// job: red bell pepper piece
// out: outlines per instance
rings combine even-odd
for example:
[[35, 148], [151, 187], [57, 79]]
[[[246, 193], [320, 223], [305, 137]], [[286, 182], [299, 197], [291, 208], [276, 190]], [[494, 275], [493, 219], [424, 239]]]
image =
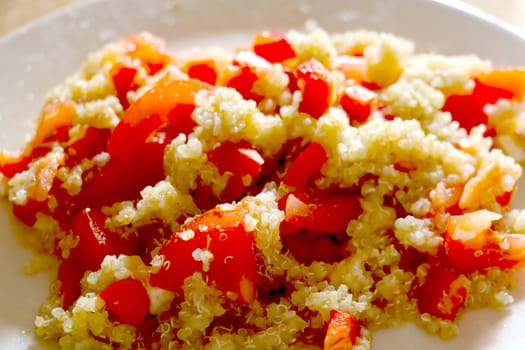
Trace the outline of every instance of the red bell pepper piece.
[[432, 316], [447, 320], [453, 321], [457, 316], [458, 311], [462, 308], [465, 302], [468, 291], [467, 287], [462, 283], [460, 277], [450, 270], [439, 266], [435, 266], [430, 268], [426, 277], [423, 285], [416, 291], [418, 308], [420, 313], [428, 313]]
[[479, 125], [488, 123], [488, 118], [483, 109], [488, 104], [494, 104], [500, 99], [512, 99], [514, 93], [503, 89], [486, 85], [477, 80], [475, 82], [475, 88], [471, 94], [461, 95], [451, 95], [448, 97], [442, 110], [451, 113], [453, 120], [457, 121], [460, 125], [460, 126], [469, 131], [474, 127]]
[[214, 61], [210, 59], [211, 60], [204, 60], [193, 62], [191, 62], [187, 69], [188, 76], [191, 78], [197, 79], [207, 83], [211, 85], [215, 85], [217, 81], [217, 77], [218, 75], [216, 66]]
[[33, 145], [38, 145], [40, 144], [49, 137], [56, 133], [59, 128], [64, 127], [69, 127], [76, 113], [74, 102], [64, 101], [66, 102], [58, 102], [46, 105], [42, 110], [34, 139], [33, 140]]
[[204, 89], [210, 89], [209, 85], [198, 80], [170, 80], [169, 77], [161, 80], [134, 103], [127, 110], [111, 136], [108, 145], [108, 151], [111, 155], [124, 160], [129, 160], [143, 146], [150, 135], [164, 126], [169, 122], [169, 116], [171, 111], [181, 104], [190, 105], [194, 105], [194, 97], [196, 93]]
[[294, 50], [283, 34], [278, 32], [271, 32], [269, 33], [260, 33], [255, 36], [253, 47], [253, 51], [258, 55], [273, 63], [282, 62], [288, 59], [297, 57]]
[[339, 261], [343, 258], [342, 251], [343, 243], [336, 241], [334, 236], [330, 236], [325, 232], [317, 232], [305, 230], [306, 229], [297, 228], [295, 232], [283, 232], [283, 224], [291, 225], [284, 221], [283, 221], [280, 227], [280, 233], [283, 246], [285, 251], [289, 251], [292, 256], [299, 262], [305, 265], [309, 265], [315, 261], [321, 261], [327, 263], [334, 263]]
[[209, 161], [216, 165], [221, 175], [227, 172], [232, 174], [226, 186], [221, 195], [222, 199], [227, 202], [239, 199], [243, 192], [252, 184], [257, 180], [261, 172], [264, 160], [257, 150], [248, 143], [244, 142], [238, 143], [234, 143], [227, 141], [211, 151], [207, 154]]
[[510, 92], [515, 100], [522, 101], [525, 94], [525, 68], [502, 68], [500, 69], [495, 69], [489, 72], [482, 74], [476, 78], [481, 83], [489, 87], [498, 88]]
[[324, 339], [323, 350], [350, 350], [356, 344], [356, 340], [360, 333], [360, 327], [359, 323], [355, 317], [348, 313], [336, 310], [332, 310], [330, 314], [330, 318], [325, 338]]
[[41, 213], [49, 215], [50, 213], [50, 209], [47, 200], [39, 201], [33, 199], [29, 199], [25, 205], [13, 204], [13, 214], [22, 222], [31, 228], [35, 224], [36, 220], [36, 214]]
[[82, 279], [84, 272], [76, 266], [76, 262], [71, 259], [67, 259], [62, 261], [58, 269], [57, 275], [57, 279], [60, 283], [59, 291], [62, 298], [62, 304], [63, 308], [67, 310], [78, 298], [81, 294], [81, 289], [80, 280]]
[[376, 93], [360, 85], [349, 85], [345, 90], [340, 102], [342, 107], [348, 115], [351, 121], [356, 121], [360, 123], [366, 122], [371, 113], [378, 107], [378, 98]]
[[489, 267], [498, 267], [504, 269], [510, 268], [525, 260], [525, 235], [517, 234], [500, 234], [491, 229], [491, 222], [499, 218], [499, 215], [483, 210], [478, 211], [456, 216], [451, 216], [447, 223], [447, 230], [445, 234], [445, 248], [448, 258], [454, 265], [458, 271], [467, 273], [484, 270]]
[[284, 220], [288, 223], [298, 227], [316, 231], [338, 233], [336, 232], [345, 231], [348, 225], [349, 221], [357, 218], [361, 212], [361, 207], [359, 201], [359, 195], [355, 193], [332, 193], [322, 194], [315, 198], [308, 196], [301, 192], [295, 192], [289, 194], [286, 199], [285, 212], [285, 216]]
[[296, 75], [299, 81], [299, 85], [302, 93], [302, 99], [298, 107], [299, 112], [306, 113], [317, 119], [323, 115], [329, 109], [332, 88], [328, 69], [318, 61], [316, 59], [312, 59], [301, 64], [297, 69]]
[[166, 146], [171, 140], [166, 137], [155, 137], [152, 141], [146, 142], [134, 153], [130, 159], [121, 159], [113, 156], [101, 169], [95, 169], [86, 179], [79, 194], [73, 197], [73, 201], [82, 207], [99, 207], [105, 205], [110, 205], [115, 202], [126, 200], [132, 200], [138, 198], [141, 190], [145, 187], [149, 185], [153, 186], [159, 181], [165, 178], [164, 163], [164, 151]]
[[134, 326], [138, 326], [143, 322], [145, 317], [149, 310], [150, 304], [150, 300], [144, 285], [141, 281], [130, 278], [129, 277], [128, 279], [120, 280], [113, 283], [100, 292], [100, 298], [103, 299], [109, 311], [115, 315], [119, 322]]
[[149, 35], [138, 36], [130, 36], [123, 39], [123, 41], [126, 51], [126, 55], [134, 59], [139, 59], [143, 66], [147, 70], [148, 74], [152, 75], [156, 73], [167, 65], [173, 60], [169, 52], [167, 51], [165, 43], [162, 39]]
[[[150, 276], [150, 285], [169, 290], [175, 293], [180, 293], [184, 280], [195, 272], [200, 271], [206, 280], [216, 285], [218, 289], [226, 293], [234, 293], [240, 302], [246, 304], [251, 304], [255, 298], [255, 285], [257, 278], [257, 266], [253, 250], [254, 240], [252, 232], [247, 231], [244, 225], [244, 219], [249, 209], [244, 205], [239, 205], [229, 208], [219, 206], [195, 218], [190, 222], [182, 226], [160, 249], [158, 255], [163, 257], [164, 262], [160, 270]], [[204, 251], [208, 251], [212, 255], [207, 258], [202, 258], [199, 253]]]
[[92, 127], [88, 127], [83, 136], [75, 140], [70, 140], [69, 144], [66, 149], [67, 158], [66, 163], [77, 163], [84, 159], [90, 159], [101, 152], [105, 150], [108, 141], [112, 131], [108, 129], [101, 129]]
[[300, 190], [304, 189], [309, 181], [317, 174], [328, 158], [327, 154], [323, 147], [318, 142], [313, 142], [306, 147], [292, 163], [288, 169], [282, 180], [284, 184], [294, 187], [296, 190]]
[[115, 63], [111, 69], [109, 73], [111, 79], [117, 93], [117, 96], [124, 110], [125, 110], [129, 107], [129, 103], [127, 97], [127, 93], [131, 91], [135, 91], [139, 86], [135, 81], [135, 77], [137, 73], [137, 69], [135, 67], [131, 66], [121, 63]]

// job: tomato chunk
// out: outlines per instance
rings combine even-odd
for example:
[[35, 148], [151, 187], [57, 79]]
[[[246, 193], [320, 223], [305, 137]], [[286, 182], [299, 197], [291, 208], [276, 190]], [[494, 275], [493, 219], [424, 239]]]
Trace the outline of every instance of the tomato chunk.
[[284, 184], [294, 187], [298, 190], [304, 189], [308, 182], [317, 174], [318, 174], [320, 169], [328, 159], [327, 154], [323, 147], [318, 142], [312, 142], [309, 146], [305, 148], [291, 164], [282, 180]]
[[152, 133], [164, 126], [168, 123], [168, 117], [171, 111], [179, 105], [183, 104], [188, 105], [194, 105], [194, 97], [196, 93], [204, 89], [209, 89], [209, 85], [198, 80], [172, 80], [168, 78], [163, 78], [155, 86], [144, 94], [133, 104], [127, 110], [111, 136], [108, 145], [108, 151], [111, 155], [124, 160], [129, 160], [134, 154], [138, 152]]
[[130, 278], [129, 277], [128, 279], [120, 280], [113, 283], [100, 292], [100, 298], [103, 299], [109, 311], [116, 315], [117, 319], [122, 323], [138, 326], [143, 322], [145, 317], [149, 310], [150, 304], [150, 300], [144, 285], [141, 281]]
[[302, 99], [298, 107], [299, 112], [306, 113], [317, 119], [321, 117], [329, 109], [331, 94], [331, 81], [329, 77], [329, 72], [325, 66], [315, 59], [312, 59], [301, 64], [297, 69], [296, 73], [302, 94]]
[[458, 270], [467, 273], [483, 270], [489, 267], [499, 267], [503, 269], [509, 268], [525, 260], [525, 235], [519, 234], [500, 234], [491, 229], [491, 225], [492, 221], [499, 219], [501, 215], [485, 210], [478, 211], [456, 216], [451, 216], [447, 223], [447, 230], [445, 236], [445, 247], [447, 255], [450, 260]]
[[220, 206], [201, 215], [181, 227], [160, 249], [158, 255], [163, 258], [163, 264], [159, 271], [150, 276], [151, 285], [166, 289], [176, 293], [180, 293], [185, 279], [197, 271], [202, 273], [205, 278], [228, 296], [236, 296], [241, 303], [251, 304], [255, 298], [255, 285], [257, 278], [257, 267], [253, 250], [254, 242], [253, 234], [244, 228], [244, 219], [249, 210], [244, 204], [235, 206]]
[[243, 142], [236, 144], [228, 141], [223, 143], [218, 147], [207, 154], [210, 161], [217, 166], [221, 175], [229, 171], [232, 175], [229, 179], [225, 189], [224, 189], [221, 197], [226, 201], [238, 200], [247, 187], [254, 183], [259, 176], [261, 172], [264, 160], [257, 150], [253, 148], [250, 144]]
[[349, 85], [345, 90], [340, 102], [342, 107], [348, 115], [351, 121], [355, 120], [360, 123], [366, 122], [372, 111], [378, 108], [378, 98], [376, 93], [360, 85]]
[[294, 192], [287, 196], [285, 208], [285, 222], [301, 228], [324, 232], [330, 232], [334, 233], [346, 230], [349, 221], [357, 218], [361, 212], [361, 207], [359, 201], [359, 195], [355, 193], [331, 193], [319, 195], [316, 199], [301, 192]]
[[355, 317], [348, 313], [336, 310], [332, 310], [330, 314], [330, 318], [324, 341], [323, 350], [348, 350], [352, 349], [360, 332], [360, 327], [359, 323]]
[[417, 292], [417, 304], [420, 313], [426, 313], [439, 318], [453, 321], [456, 317], [458, 312], [464, 305], [468, 291], [467, 287], [462, 282], [460, 277], [450, 270], [440, 267], [435, 266], [430, 269], [425, 279], [424, 283]]
[[288, 59], [296, 57], [296, 53], [290, 44], [286, 39], [284, 34], [276, 32], [272, 32], [268, 33], [263, 33], [257, 34], [254, 40], [253, 49], [256, 54], [260, 56], [273, 63], [282, 62]]

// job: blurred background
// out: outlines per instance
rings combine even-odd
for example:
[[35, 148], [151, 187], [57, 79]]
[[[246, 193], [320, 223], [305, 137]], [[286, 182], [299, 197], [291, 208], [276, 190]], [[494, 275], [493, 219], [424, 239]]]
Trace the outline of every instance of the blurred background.
[[[0, 36], [5, 34], [34, 19], [45, 15], [62, 7], [75, 3], [81, 2], [86, 0], [41, 0], [37, 1], [33, 0], [0, 0]], [[525, 31], [525, 0], [505, 0], [501, 1], [495, 0], [465, 0], [463, 1], [475, 6], [491, 14], [496, 17], [505, 21]], [[451, 2], [458, 2], [462, 0], [448, 0]]]

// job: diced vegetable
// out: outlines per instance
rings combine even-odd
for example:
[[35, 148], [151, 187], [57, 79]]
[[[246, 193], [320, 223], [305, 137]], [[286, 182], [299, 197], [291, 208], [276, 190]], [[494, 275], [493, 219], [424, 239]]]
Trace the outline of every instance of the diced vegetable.
[[33, 146], [41, 144], [47, 138], [53, 135], [61, 127], [69, 127], [76, 113], [74, 103], [65, 101], [67, 102], [59, 102], [46, 105], [42, 110], [33, 142]]
[[254, 40], [253, 49], [256, 54], [260, 56], [273, 63], [282, 62], [288, 59], [296, 57], [295, 51], [285, 38], [284, 34], [277, 32], [269, 32], [257, 34]]
[[514, 100], [522, 101], [525, 94], [525, 68], [503, 68], [499, 69], [495, 69], [487, 73], [484, 73], [477, 77], [478, 81], [483, 84], [494, 88], [498, 88], [510, 92]]
[[525, 235], [521, 234], [499, 234], [491, 228], [492, 221], [497, 220], [502, 217], [498, 214], [485, 210], [478, 211], [469, 213], [458, 216], [451, 216], [448, 221], [445, 239], [445, 246], [447, 255], [450, 260], [458, 270], [467, 273], [478, 271], [491, 267], [509, 268], [525, 260]]
[[264, 160], [257, 150], [253, 148], [250, 144], [243, 142], [236, 144], [228, 141], [223, 143], [218, 147], [208, 153], [207, 155], [210, 161], [217, 166], [221, 175], [227, 172], [232, 174], [228, 181], [226, 187], [223, 191], [221, 198], [227, 202], [239, 199], [245, 189], [256, 181], [261, 172]]
[[345, 88], [343, 96], [341, 98], [341, 105], [342, 107], [348, 115], [351, 121], [355, 121], [361, 123], [366, 122], [372, 111], [378, 108], [378, 98], [376, 93], [360, 85], [351, 85]]
[[312, 59], [303, 63], [298, 67], [296, 73], [298, 80], [298, 84], [302, 93], [302, 99], [298, 107], [299, 112], [306, 113], [317, 119], [327, 112], [330, 105], [331, 93], [331, 80], [329, 77], [329, 72], [325, 66], [315, 59]]
[[351, 350], [356, 343], [356, 340], [360, 332], [360, 327], [359, 323], [355, 317], [348, 313], [336, 310], [332, 310], [330, 314], [330, 318], [324, 341], [323, 350]]
[[320, 169], [328, 159], [327, 154], [323, 147], [318, 142], [312, 142], [309, 146], [305, 148], [291, 164], [282, 180], [284, 184], [294, 187], [297, 190], [303, 190], [309, 181], [317, 174], [319, 174]]
[[198, 79], [211, 85], [215, 85], [217, 80], [218, 75], [216, 66], [214, 60], [204, 60], [200, 61], [193, 62], [188, 66], [187, 71], [190, 78]]
[[462, 278], [446, 268], [436, 266], [430, 268], [423, 284], [417, 292], [417, 304], [420, 313], [428, 313], [433, 316], [439, 318], [452, 321], [456, 319], [458, 311], [462, 308], [465, 302], [468, 291], [467, 287], [463, 282]]
[[248, 208], [243, 204], [235, 206], [221, 206], [202, 214], [180, 228], [159, 250], [158, 257], [162, 259], [163, 263], [159, 271], [151, 275], [150, 280], [151, 285], [166, 289], [176, 293], [180, 293], [184, 280], [195, 272], [201, 272], [205, 278], [228, 296], [245, 304], [251, 304], [255, 297], [255, 285], [257, 278], [257, 267], [253, 250], [254, 240], [252, 232], [245, 230], [244, 221]]
[[127, 93], [131, 91], [135, 91], [139, 86], [135, 81], [135, 77], [137, 73], [137, 69], [135, 67], [131, 66], [121, 63], [116, 63], [112, 68], [109, 73], [111, 79], [117, 93], [117, 96], [124, 110], [129, 107], [129, 103], [127, 97]]
[[136, 36], [129, 36], [123, 39], [123, 41], [126, 51], [126, 55], [133, 59], [138, 59], [150, 75], [153, 75], [173, 61], [172, 57], [166, 48], [165, 41], [147, 34], [143, 36], [138, 35]]
[[116, 317], [121, 323], [137, 326], [143, 322], [146, 315], [149, 310], [150, 304], [150, 300], [144, 285], [141, 281], [130, 278], [129, 277], [128, 279], [120, 280], [113, 283], [100, 292], [100, 298], [104, 300], [106, 306]]

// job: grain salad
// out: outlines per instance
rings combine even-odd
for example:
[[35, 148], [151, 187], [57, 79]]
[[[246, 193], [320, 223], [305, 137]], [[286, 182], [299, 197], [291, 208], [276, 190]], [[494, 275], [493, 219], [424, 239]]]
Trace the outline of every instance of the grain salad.
[[62, 349], [371, 349], [373, 332], [409, 321], [446, 340], [458, 334], [457, 320], [466, 310], [483, 307], [500, 308], [514, 302], [510, 291], [518, 284], [514, 274], [525, 259], [525, 210], [510, 208], [525, 159], [525, 68], [494, 68], [490, 62], [474, 56], [448, 56], [416, 52], [412, 41], [389, 34], [362, 30], [331, 34], [317, 28], [304, 32], [264, 32], [255, 35], [252, 44], [235, 50], [199, 49], [172, 53], [161, 39], [147, 33], [126, 37], [90, 55], [82, 67], [47, 95], [33, 138], [18, 155], [0, 151], [0, 188], [18, 219], [33, 229], [27, 236], [36, 253], [27, 268], [28, 274], [56, 268], [56, 276], [34, 322], [37, 337], [57, 344]]

